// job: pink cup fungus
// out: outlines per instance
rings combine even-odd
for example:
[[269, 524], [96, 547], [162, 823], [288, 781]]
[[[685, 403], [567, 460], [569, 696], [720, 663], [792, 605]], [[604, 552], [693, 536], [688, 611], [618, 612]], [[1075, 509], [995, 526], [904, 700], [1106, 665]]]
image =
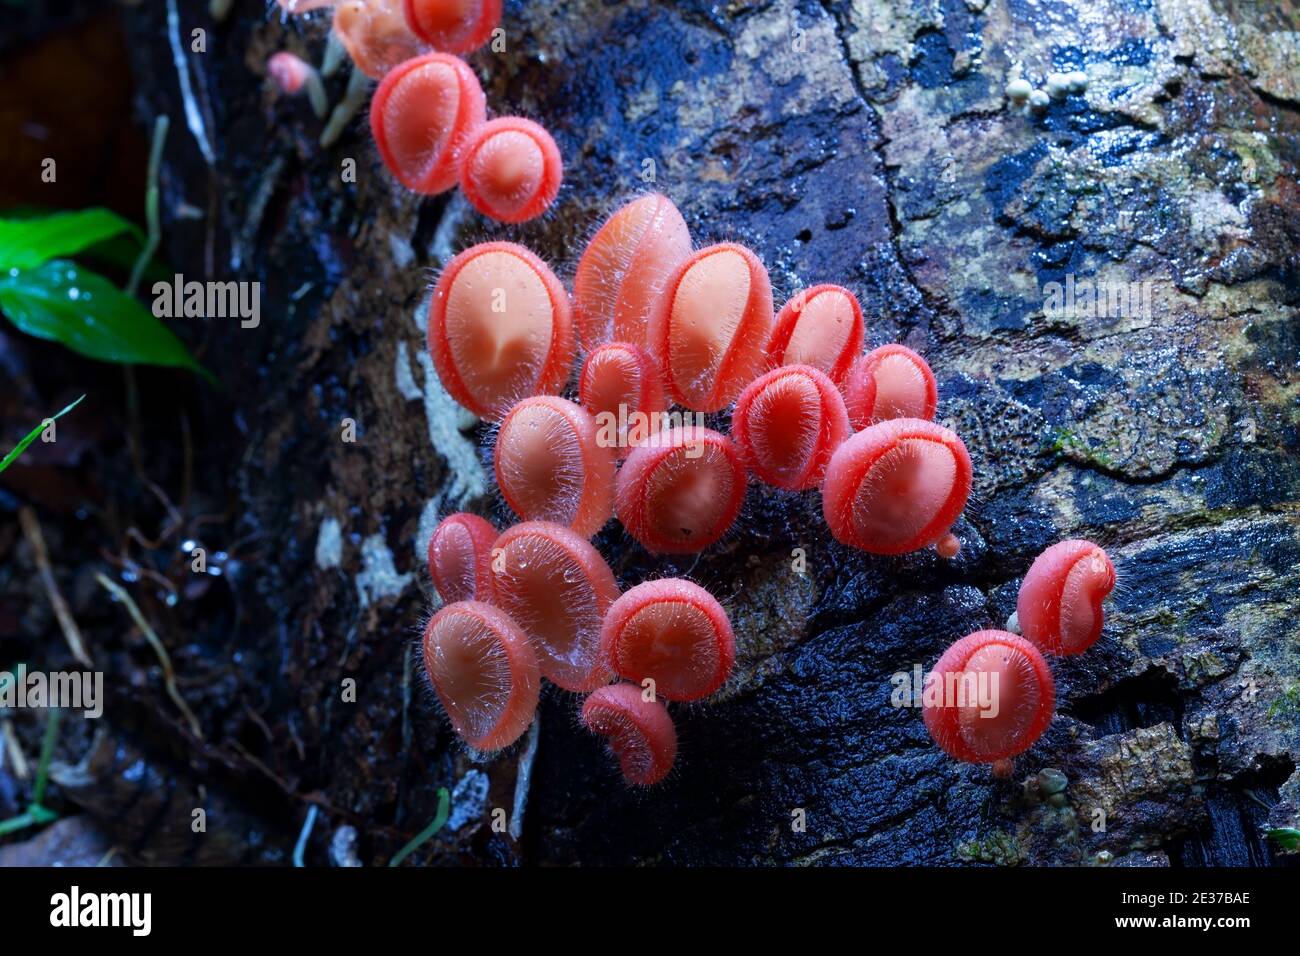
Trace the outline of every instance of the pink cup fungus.
[[823, 485], [823, 515], [833, 535], [839, 542], [876, 554], [890, 555], [907, 553], [935, 544], [942, 539], [964, 509], [972, 484], [972, 465], [964, 444], [954, 432], [927, 420], [895, 419], [873, 425], [853, 435], [832, 454]]
[[825, 373], [837, 385], [843, 380], [855, 357], [861, 352], [864, 335], [864, 322], [860, 305], [852, 293], [838, 285], [822, 284], [800, 292], [788, 301], [777, 316], [768, 349], [768, 362], [771, 367], [790, 365], [810, 365]]
[[502, 0], [402, 0], [403, 13], [409, 29], [419, 38], [437, 50], [461, 54], [473, 51], [487, 42], [500, 22], [502, 14]]
[[474, 749], [485, 751], [500, 750], [517, 740], [534, 720], [541, 688], [536, 655], [526, 636], [505, 612], [479, 601], [462, 601], [445, 606], [434, 615], [424, 631], [423, 650], [426, 671], [457, 733]]
[[599, 228], [579, 261], [574, 280], [574, 319], [583, 347], [589, 351], [608, 341], [625, 341], [655, 351], [647, 333], [651, 314], [671, 274], [691, 253], [691, 240], [686, 223], [670, 198], [653, 192], [623, 205]]
[[562, 160], [557, 145], [547, 130], [535, 122], [517, 117], [501, 117], [484, 123], [467, 138], [461, 150], [460, 185], [467, 199], [479, 212], [500, 222], [518, 224], [537, 217], [549, 208], [558, 194], [563, 176]]
[[693, 701], [709, 697], [722, 687], [731, 671], [735, 656], [734, 636], [726, 611], [706, 589], [683, 579], [672, 578], [643, 582], [624, 593], [607, 611], [601, 634], [601, 650], [609, 667], [620, 676], [639, 684], [652, 679], [656, 696], [676, 701]]
[[1046, 652], [1059, 655], [1075, 655], [1087, 650], [1100, 638], [1104, 617], [1102, 603], [1116, 585], [1115, 567], [1102, 547], [1086, 540], [1066, 540], [1051, 546], [1036, 558], [1023, 581], [1018, 595], [1017, 616], [1023, 636]]
[[498, 536], [497, 530], [486, 520], [476, 515], [465, 513], [456, 513], [444, 518], [435, 529], [428, 543], [428, 566], [431, 579], [439, 595], [445, 603], [472, 600], [492, 602], [492, 587], [489, 566], [492, 546]]
[[919, 354], [902, 345], [890, 344], [876, 349], [856, 361], [847, 374], [844, 389], [850, 419], [855, 429], [862, 429], [873, 423], [900, 418], [933, 419], [937, 408], [937, 388], [934, 376], [928, 364]]
[[928, 731], [938, 746], [957, 760], [975, 763], [1002, 762], [1023, 752], [1035, 743], [1052, 721], [1054, 702], [1054, 682], [1049, 668], [1036, 647], [1019, 636], [1000, 630], [984, 630], [969, 635], [952, 644], [941, 656], [927, 680], [923, 695], [923, 718]]
[[515, 401], [532, 395], [557, 392], [568, 379], [575, 353], [567, 292], [547, 266], [528, 249], [512, 243], [492, 242], [471, 247], [454, 258], [444, 269], [432, 293], [428, 319], [429, 351], [444, 387], [456, 401], [480, 417], [499, 418]]
[[752, 251], [734, 242], [702, 248], [682, 263], [668, 279], [665, 290], [652, 315], [649, 333], [652, 351], [661, 361], [671, 397], [680, 404], [695, 411], [716, 412], [732, 402], [743, 388], [760, 373], [773, 322], [772, 292], [767, 270]]
[[532, 640], [542, 675], [567, 691], [588, 692], [609, 682], [612, 676], [600, 652], [600, 632], [605, 613], [619, 594], [614, 576], [600, 553], [584, 538], [563, 525], [539, 521], [520, 524], [507, 529], [495, 542], [491, 566], [492, 588], [496, 604], [510, 616]]
[[732, 419], [731, 433], [749, 469], [763, 481], [778, 488], [799, 491], [819, 484], [834, 451], [850, 435], [850, 426], [841, 395], [829, 377], [818, 369], [808, 365], [790, 365], [770, 371], [747, 386], [738, 398]]
[[403, 62], [424, 52], [427, 48], [409, 29], [402, 11], [402, 0], [342, 0], [336, 7], [333, 22], [333, 30], [357, 68], [373, 79], [380, 80], [391, 70]]
[[646, 700], [640, 688], [625, 682], [597, 689], [585, 701], [582, 710], [582, 721], [590, 731], [606, 738], [609, 746], [619, 763], [625, 781], [634, 786], [648, 787], [658, 783], [669, 773], [675, 762], [677, 747], [675, 728], [664, 704], [657, 699]]
[[328, 109], [328, 99], [319, 72], [300, 57], [288, 51], [281, 51], [272, 55], [267, 62], [267, 73], [279, 91], [287, 96], [294, 96], [305, 92], [315, 115], [323, 118]]
[[745, 495], [746, 475], [739, 453], [728, 437], [700, 426], [685, 426], [661, 431], [634, 447], [616, 477], [615, 510], [625, 529], [651, 553], [691, 553], [701, 551], [721, 538], [737, 518]]
[[584, 537], [595, 535], [611, 516], [614, 487], [615, 459], [613, 449], [600, 445], [594, 419], [578, 404], [553, 396], [537, 396], [519, 401], [503, 419], [494, 445], [494, 469], [498, 485], [509, 507], [526, 521], [544, 520], [566, 525]]
[[601, 443], [618, 448], [618, 457], [626, 457], [631, 445], [658, 430], [659, 414], [667, 409], [659, 365], [648, 352], [633, 343], [611, 342], [592, 350], [583, 365], [579, 379], [579, 395], [582, 405], [593, 415], [601, 432]]
[[485, 122], [486, 99], [474, 71], [462, 60], [449, 54], [431, 53], [405, 60], [386, 73], [371, 102], [370, 120], [373, 137], [385, 166], [404, 186], [418, 193], [432, 195], [451, 189], [458, 181], [460, 152], [471, 133]]

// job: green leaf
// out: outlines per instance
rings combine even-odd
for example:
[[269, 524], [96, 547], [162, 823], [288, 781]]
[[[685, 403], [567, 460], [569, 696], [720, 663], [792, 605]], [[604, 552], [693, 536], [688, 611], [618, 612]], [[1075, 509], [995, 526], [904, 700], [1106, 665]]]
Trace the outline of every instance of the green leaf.
[[[110, 265], [129, 274], [135, 264], [145, 244], [145, 237], [140, 229], [128, 223], [129, 229], [87, 246], [77, 255], [82, 259], [92, 261], [99, 265]], [[63, 212], [54, 208], [41, 206], [16, 206], [5, 210], [5, 219], [14, 224], [51, 216]], [[142, 277], [146, 282], [169, 281], [173, 279], [174, 272], [160, 256], [155, 256], [147, 266]]]
[[34, 217], [0, 219], [0, 272], [12, 269], [33, 269], [57, 257], [71, 256], [98, 243], [124, 233], [129, 233], [143, 241], [140, 230], [124, 218], [104, 207], [72, 212], [61, 212]]
[[[18, 458], [43, 430], [46, 422], [42, 421], [20, 441], [16, 447], [0, 461], [0, 473], [6, 469]], [[83, 395], [45, 421], [56, 420], [69, 412], [84, 400], [85, 395]]]
[[41, 338], [56, 341], [85, 356], [109, 362], [184, 367], [214, 380], [195, 360], [178, 338], [142, 305], [97, 274], [67, 260], [53, 260], [31, 270], [14, 270], [0, 279], [0, 307], [20, 330]]

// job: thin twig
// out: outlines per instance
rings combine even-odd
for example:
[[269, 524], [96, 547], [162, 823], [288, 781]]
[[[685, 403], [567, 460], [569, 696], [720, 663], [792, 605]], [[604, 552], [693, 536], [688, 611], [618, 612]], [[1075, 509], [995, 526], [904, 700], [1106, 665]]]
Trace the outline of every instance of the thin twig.
[[162, 153], [169, 126], [169, 117], [163, 113], [156, 118], [149, 157], [145, 205], [147, 232], [146, 242], [134, 265], [125, 291], [129, 295], [134, 296], [144, 272], [159, 246], [161, 235], [159, 211], [160, 194], [158, 182]]
[[182, 95], [185, 116], [189, 127], [209, 168], [215, 166], [215, 155], [207, 134], [194, 92], [189, 70], [189, 63], [182, 44], [180, 29], [180, 20], [175, 0], [166, 0], [168, 37]]
[[40, 578], [53, 608], [61, 630], [75, 659], [86, 668], [93, 668], [93, 664], [74, 618], [59, 589], [51, 567], [48, 551], [37, 517], [29, 506], [23, 506], [19, 512], [19, 518], [24, 534], [33, 550]]
[[319, 807], [313, 803], [309, 808], [304, 824], [293, 852], [293, 865], [298, 868], [305, 867], [304, 859], [305, 851], [319, 812]]
[[4, 738], [5, 748], [14, 767], [14, 776], [19, 779], [24, 780], [30, 776], [30, 768], [12, 726], [12, 722], [6, 719], [0, 721], [0, 731]]
[[531, 777], [540, 738], [540, 715], [534, 717], [523, 752], [518, 763], [512, 811], [509, 827], [509, 833], [517, 842], [522, 836], [524, 821], [530, 789]]
[[164, 645], [146, 620], [128, 592], [101, 572], [97, 572], [96, 579], [111, 595], [124, 604], [133, 620], [155, 652], [163, 669], [166, 690], [186, 719], [197, 739], [204, 739], [200, 723], [179, 692], [172, 663]]

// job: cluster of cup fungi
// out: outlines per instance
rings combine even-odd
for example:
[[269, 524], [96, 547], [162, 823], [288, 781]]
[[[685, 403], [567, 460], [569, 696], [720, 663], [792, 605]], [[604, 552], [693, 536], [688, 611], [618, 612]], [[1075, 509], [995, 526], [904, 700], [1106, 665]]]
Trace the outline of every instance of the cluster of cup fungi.
[[[373, 137], [387, 169], [408, 189], [424, 195], [436, 195], [459, 185], [469, 202], [484, 215], [501, 222], [520, 223], [538, 216], [554, 203], [562, 178], [561, 152], [545, 127], [516, 115], [487, 119], [485, 96], [475, 72], [460, 56], [486, 44], [500, 24], [502, 0], [277, 0], [287, 14], [309, 14], [320, 9], [333, 9], [331, 34], [351, 58], [358, 76], [380, 81], [369, 106]], [[326, 113], [327, 101], [318, 71], [299, 57], [284, 50], [269, 57], [266, 71], [281, 91], [289, 95], [305, 93], [319, 117]]]
[[[670, 198], [651, 192], [628, 201], [600, 226], [578, 262], [570, 293], [543, 260], [519, 244], [491, 241], [468, 248], [446, 264], [430, 296], [427, 343], [442, 384], [460, 405], [496, 426], [492, 462], [501, 496], [521, 522], [501, 531], [477, 514], [444, 517], [428, 541], [428, 571], [443, 604], [423, 630], [426, 673], [458, 735], [478, 752], [508, 748], [530, 727], [543, 679], [583, 697], [581, 720], [608, 743], [630, 785], [660, 782], [674, 766], [678, 742], [667, 702], [705, 701], [725, 684], [736, 656], [734, 635], [726, 610], [708, 591], [683, 577], [643, 581], [623, 593], [592, 538], [613, 517], [651, 554], [693, 554], [718, 542], [738, 518], [750, 476], [780, 490], [820, 489], [824, 520], [836, 541], [872, 554], [899, 555], [933, 547], [943, 559], [956, 558], [961, 544], [950, 530], [965, 508], [972, 484], [972, 462], [959, 435], [934, 421], [938, 398], [935, 378], [923, 357], [898, 343], [863, 352], [866, 323], [850, 290], [828, 283], [801, 290], [776, 313], [768, 271], [752, 250], [732, 242], [694, 249], [686, 223]], [[405, 187], [428, 195], [460, 186], [476, 209], [502, 222], [521, 222], [539, 215], [553, 202], [563, 176], [559, 151], [541, 126], [519, 118], [486, 119], [485, 97], [474, 71], [456, 55], [483, 44], [500, 19], [500, 0], [279, 0], [291, 12], [334, 6], [334, 29], [360, 69], [381, 79], [369, 116], [384, 164]], [[1051, 722], [1055, 688], [1043, 654], [1079, 654], [1098, 640], [1115, 569], [1100, 546], [1072, 539], [1040, 554], [1023, 581], [1017, 611], [1021, 632], [983, 630], [956, 641], [940, 658], [929, 680], [956, 683], [995, 675], [999, 705], [991, 715], [974, 700], [945, 697], [924, 709], [924, 723], [938, 745], [957, 760], [991, 764], [999, 775]], [[731, 412], [728, 434], [664, 414], [674, 405], [696, 413]], [[564, 396], [580, 351], [583, 358], [573, 400]]]

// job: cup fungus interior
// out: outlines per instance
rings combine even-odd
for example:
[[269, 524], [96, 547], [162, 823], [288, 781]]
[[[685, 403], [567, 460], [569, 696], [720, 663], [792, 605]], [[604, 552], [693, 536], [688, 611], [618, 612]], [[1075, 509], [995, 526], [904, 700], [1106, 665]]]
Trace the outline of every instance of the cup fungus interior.
[[957, 463], [951, 450], [941, 443], [923, 438], [906, 438], [884, 453], [867, 471], [854, 498], [852, 518], [855, 533], [863, 539], [876, 541], [887, 547], [894, 547], [916, 539], [944, 508], [954, 487], [957, 473]]
[[524, 133], [512, 130], [505, 130], [486, 138], [473, 152], [469, 158], [469, 175], [492, 210], [505, 214], [516, 214], [539, 190], [544, 176], [544, 157], [536, 141]]
[[672, 301], [667, 343], [666, 362], [683, 400], [689, 407], [707, 411], [712, 409], [724, 358], [733, 345], [737, 331], [747, 310], [752, 279], [748, 262], [736, 251], [725, 249], [697, 260], [682, 276]]
[[820, 480], [832, 452], [849, 434], [849, 425], [843, 402], [832, 381], [816, 368], [805, 365], [779, 368], [759, 378], [740, 394], [733, 417], [733, 433], [745, 454], [747, 464], [759, 478], [777, 487], [795, 490], [809, 487]]
[[452, 365], [475, 408], [503, 411], [513, 400], [530, 394], [544, 375], [552, 350], [556, 316], [549, 288], [532, 264], [507, 249], [495, 249], [472, 257], [459, 268], [447, 289], [442, 331]]
[[534, 644], [542, 674], [565, 690], [586, 692], [609, 682], [611, 675], [600, 652], [600, 632], [605, 613], [619, 592], [609, 567], [594, 546], [570, 529], [550, 522], [530, 522], [508, 529], [495, 543], [497, 554], [493, 567], [493, 591], [500, 606], [518, 623]]
[[476, 76], [464, 62], [448, 54], [435, 53], [409, 59], [389, 71], [378, 87], [371, 105], [371, 126], [384, 163], [406, 188], [433, 195], [453, 187], [458, 177], [456, 158], [467, 134], [484, 121], [485, 100]]
[[525, 636], [501, 610], [479, 602], [459, 602], [445, 606], [431, 619], [424, 636], [424, 656], [427, 673], [456, 731], [470, 745], [481, 750], [501, 749], [516, 740], [531, 722], [536, 709], [539, 690], [537, 659]]
[[933, 419], [937, 395], [933, 377], [928, 366], [920, 356], [905, 347], [895, 345], [882, 347], [869, 355], [869, 364], [876, 383], [876, 392], [871, 417], [877, 421], [904, 418]]
[[957, 721], [960, 733], [971, 754], [981, 761], [999, 759], [1011, 742], [1023, 740], [1037, 719], [1040, 708], [1042, 695], [1037, 671], [1023, 650], [1000, 643], [989, 643], [976, 650], [966, 662], [963, 673], [985, 683], [993, 699], [993, 706], [983, 707], [976, 701], [968, 701], [966, 706], [957, 708]]
[[490, 584], [487, 572], [492, 544], [498, 535], [494, 527], [483, 518], [468, 514], [454, 514], [444, 519], [436, 528], [429, 541], [428, 560], [431, 577], [439, 595], [445, 603], [476, 599], [487, 600]]
[[568, 525], [576, 515], [584, 484], [583, 451], [580, 438], [564, 415], [547, 405], [538, 403], [517, 408], [505, 421], [497, 437], [495, 452], [500, 485], [512, 508], [523, 518], [551, 520]]
[[1030, 748], [1051, 722], [1054, 703], [1054, 687], [1050, 671], [1034, 644], [1008, 632], [990, 630], [973, 633], [952, 644], [944, 653], [927, 679], [924, 721], [935, 742], [951, 756], [967, 762], [992, 763], [1013, 757]]
[[664, 195], [652, 193], [627, 203], [614, 212], [595, 234], [578, 263], [574, 281], [574, 316], [584, 348], [590, 350], [608, 341], [627, 341], [654, 352], [658, 347], [649, 334], [650, 317], [670, 275], [691, 253], [691, 239], [685, 222], [674, 204]]
[[685, 701], [701, 699], [714, 693], [725, 682], [734, 660], [734, 638], [725, 612], [708, 591], [676, 578], [640, 584], [623, 595], [607, 615], [602, 635], [602, 648], [613, 671], [632, 681], [654, 680], [655, 692], [666, 699]]
[[412, 32], [437, 49], [455, 53], [465, 53], [477, 48], [487, 41], [501, 17], [502, 0], [402, 0], [405, 18]]
[[863, 329], [860, 306], [847, 291], [835, 286], [826, 286], [809, 290], [786, 305], [778, 319], [774, 342], [778, 337], [786, 339], [779, 355], [773, 356], [775, 365], [807, 365], [817, 368], [835, 380], [842, 378], [856, 351], [861, 347]]
[[705, 428], [672, 429], [651, 437], [646, 444], [635, 447], [618, 476], [620, 518], [628, 530], [652, 551], [683, 553], [698, 551], [717, 541], [735, 520], [744, 496], [745, 474], [739, 456], [729, 439]]

